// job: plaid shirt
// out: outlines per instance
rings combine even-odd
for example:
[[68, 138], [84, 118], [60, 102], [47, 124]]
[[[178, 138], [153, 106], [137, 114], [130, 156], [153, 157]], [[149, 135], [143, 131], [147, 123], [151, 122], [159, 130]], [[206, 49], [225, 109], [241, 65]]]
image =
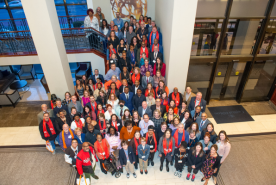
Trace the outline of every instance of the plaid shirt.
[[159, 119], [157, 119], [153, 117], [152, 116], [151, 120], [154, 124], [156, 130], [159, 126], [160, 128], [161, 123], [165, 121], [164, 120], [161, 116]]

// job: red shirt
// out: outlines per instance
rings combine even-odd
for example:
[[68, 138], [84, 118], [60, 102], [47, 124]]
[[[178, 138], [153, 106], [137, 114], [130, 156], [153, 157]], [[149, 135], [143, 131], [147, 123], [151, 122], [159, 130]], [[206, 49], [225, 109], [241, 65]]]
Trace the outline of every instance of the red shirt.
[[[83, 170], [82, 166], [91, 166], [92, 164], [90, 157], [90, 152], [84, 152], [82, 149], [78, 154], [77, 156], [76, 163], [77, 170], [79, 174], [83, 174]], [[96, 162], [98, 161], [95, 155], [94, 149], [90, 146], [89, 147], [91, 152], [94, 156], [96, 160]]]

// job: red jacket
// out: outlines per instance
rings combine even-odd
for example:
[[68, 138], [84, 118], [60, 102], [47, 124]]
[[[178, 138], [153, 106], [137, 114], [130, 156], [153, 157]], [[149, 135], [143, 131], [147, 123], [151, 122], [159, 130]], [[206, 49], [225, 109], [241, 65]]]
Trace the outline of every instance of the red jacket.
[[[77, 156], [76, 163], [77, 170], [79, 174], [83, 174], [83, 170], [82, 166], [91, 166], [92, 164], [92, 162], [90, 156], [90, 152], [84, 152], [82, 149], [78, 154]], [[98, 160], [95, 155], [94, 149], [90, 146], [89, 147], [91, 152], [94, 156], [96, 160], [97, 163], [98, 161]]]
[[[161, 71], [161, 75], [164, 77], [165, 77], [166, 69], [166, 64], [163, 63]], [[153, 75], [156, 75], [156, 62], [154, 65], [153, 71]]]

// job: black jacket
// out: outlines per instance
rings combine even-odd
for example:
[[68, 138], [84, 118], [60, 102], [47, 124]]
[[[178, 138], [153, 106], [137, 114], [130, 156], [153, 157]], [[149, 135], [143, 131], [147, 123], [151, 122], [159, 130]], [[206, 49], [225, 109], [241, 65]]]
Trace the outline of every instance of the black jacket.
[[61, 105], [61, 108], [55, 107], [53, 110], [55, 117], [57, 117], [57, 115], [61, 109], [65, 110], [67, 114], [69, 114], [67, 105]]
[[[122, 84], [119, 89], [119, 93], [124, 93], [123, 88], [124, 90], [124, 86]], [[132, 92], [133, 92], [133, 90], [131, 86], [127, 86], [129, 87], [129, 91]]]
[[124, 68], [122, 67], [127, 66], [128, 71], [130, 72], [132, 68], [131, 66], [130, 59], [131, 58], [126, 57], [126, 60], [125, 60], [122, 58], [119, 59], [119, 67], [122, 73], [123, 69]]
[[164, 135], [164, 132], [161, 131], [161, 127], [158, 127], [155, 131], [156, 139], [158, 144], [156, 145], [159, 146], [159, 142], [160, 138]]
[[[139, 85], [138, 89], [141, 89], [142, 90], [142, 94], [144, 94], [144, 88], [140, 85]], [[134, 94], [135, 94], [135, 85], [132, 85], [132, 89]], [[140, 79], [140, 83], [141, 83], [142, 76]]]
[[[55, 120], [55, 125], [57, 133], [58, 135], [61, 131], [62, 132], [63, 129], [62, 128], [65, 123], [62, 121], [60, 117], [57, 117]], [[71, 119], [68, 113], [66, 116], [66, 122], [69, 126], [70, 128], [72, 120]]]
[[147, 100], [146, 99], [146, 98], [142, 93], [140, 97], [138, 97], [137, 93], [134, 97], [133, 95], [132, 103], [133, 107], [135, 108], [133, 109], [137, 111], [138, 109], [138, 107], [142, 106], [142, 102]]
[[98, 96], [96, 102], [98, 103], [96, 104], [101, 104], [102, 106], [107, 104], [107, 99], [105, 95], [103, 98], [100, 96]]
[[[214, 144], [216, 143], [217, 135], [215, 132], [212, 134], [210, 132], [211, 139], [210, 137], [210, 141]], [[200, 140], [203, 140], [205, 135], [207, 131], [206, 127], [205, 129], [202, 130]]]
[[[119, 90], [115, 90], [115, 94], [118, 99], [120, 98], [120, 94]], [[111, 89], [108, 89], [107, 96], [107, 100], [111, 92]]]
[[[179, 94], [180, 101], [178, 106], [181, 105], [182, 105], [183, 99], [182, 94], [178, 92]], [[169, 94], [169, 98], [171, 102], [172, 99], [172, 94], [173, 92]]]
[[[76, 165], [76, 162], [75, 153], [72, 149], [71, 147], [67, 147], [65, 150], [65, 155], [66, 155], [70, 156], [68, 157], [72, 159], [72, 165]], [[79, 153], [82, 149], [82, 145], [80, 144], [78, 144], [77, 148], [78, 146], [78, 151]]]
[[[188, 118], [185, 122], [185, 129], [184, 127], [185, 130], [190, 127], [190, 126], [193, 122], [194, 121], [190, 118]], [[183, 118], [184, 120], [184, 116], [182, 113], [180, 117], [180, 122], [182, 123]]]
[[[125, 165], [127, 164], [127, 160], [125, 152], [123, 148], [122, 147], [119, 151], [119, 157], [120, 163], [121, 165]], [[128, 155], [130, 163], [136, 162], [135, 161], [135, 155], [131, 147], [129, 145], [128, 147]]]
[[[117, 122], [118, 132], [120, 132], [122, 127], [122, 123], [121, 120], [118, 119]], [[112, 125], [112, 121], [110, 119], [108, 124], [111, 126], [111, 125], [115, 127], [116, 126]]]
[[[163, 117], [166, 112], [166, 107], [164, 105], [160, 105], [161, 109], [160, 113], [161, 111], [161, 116]], [[155, 105], [151, 105], [151, 107], [150, 107], [152, 111], [152, 114], [156, 109], [156, 103]]]
[[198, 171], [200, 169], [202, 165], [205, 160], [205, 153], [203, 153], [202, 157], [198, 156], [197, 157], [194, 155], [192, 155], [192, 151], [194, 150], [190, 150], [188, 155], [188, 159], [187, 164], [189, 166], [195, 165], [195, 167]]
[[94, 129], [92, 133], [91, 133], [88, 131], [85, 136], [85, 141], [88, 142], [89, 142], [94, 145], [94, 144], [96, 141], [96, 136], [99, 132], [100, 134], [100, 131], [95, 129]]
[[54, 129], [56, 133], [56, 134], [53, 134], [53, 136], [47, 124], [46, 125], [46, 129], [48, 133], [50, 136], [46, 138], [44, 135], [43, 128], [43, 120], [41, 121], [39, 125], [39, 129], [42, 139], [47, 140], [54, 141], [57, 135], [57, 131], [55, 124], [55, 120], [52, 118], [49, 119], [52, 121], [52, 122]]
[[[156, 62], [156, 60], [154, 56], [154, 52], [151, 52], [149, 55], [150, 65], [152, 65], [152, 68]], [[161, 58], [162, 63], [163, 61], [163, 54], [160, 52], [159, 51], [156, 58], [159, 58], [157, 57]], [[153, 60], [155, 60], [155, 63], [153, 63]]]

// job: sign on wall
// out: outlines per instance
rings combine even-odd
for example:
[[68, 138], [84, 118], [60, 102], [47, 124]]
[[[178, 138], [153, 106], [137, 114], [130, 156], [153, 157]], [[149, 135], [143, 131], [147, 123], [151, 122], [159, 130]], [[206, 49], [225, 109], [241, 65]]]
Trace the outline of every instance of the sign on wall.
[[127, 20], [129, 19], [132, 14], [138, 21], [140, 15], [144, 15], [143, 16], [147, 15], [147, 0], [110, 0], [111, 7], [111, 11], [112, 19], [116, 18], [116, 12], [120, 12], [121, 16], [122, 19]]

